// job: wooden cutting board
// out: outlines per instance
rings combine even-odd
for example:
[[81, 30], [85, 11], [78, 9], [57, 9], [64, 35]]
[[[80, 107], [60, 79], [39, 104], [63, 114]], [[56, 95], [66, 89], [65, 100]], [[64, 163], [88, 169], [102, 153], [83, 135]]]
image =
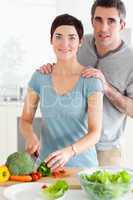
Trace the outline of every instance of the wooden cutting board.
[[[78, 174], [79, 170], [80, 171], [82, 170], [79, 168], [66, 168], [66, 170], [65, 168], [66, 172], [63, 176], [62, 174], [59, 178], [56, 178], [52, 176], [48, 177], [44, 177], [39, 180], [38, 182], [51, 183], [52, 183], [60, 179], [65, 180], [69, 185], [70, 189], [79, 189], [81, 188], [80, 185], [77, 174]], [[12, 181], [8, 181], [5, 183], [0, 183], [0, 186], [9, 186], [11, 185], [20, 183], [21, 182]]]

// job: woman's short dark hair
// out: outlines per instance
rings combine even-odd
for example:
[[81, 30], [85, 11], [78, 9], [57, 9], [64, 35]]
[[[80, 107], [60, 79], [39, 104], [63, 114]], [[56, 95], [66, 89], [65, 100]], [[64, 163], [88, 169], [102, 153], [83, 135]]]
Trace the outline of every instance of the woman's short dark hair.
[[91, 17], [93, 20], [95, 12], [95, 11], [98, 6], [100, 7], [111, 8], [116, 8], [118, 10], [120, 19], [124, 19], [126, 16], [126, 9], [124, 3], [120, 0], [95, 0], [92, 6], [91, 11]]
[[76, 18], [75, 17], [68, 14], [63, 14], [58, 16], [54, 19], [54, 20], [51, 27], [51, 41], [53, 36], [53, 35], [57, 27], [61, 26], [62, 25], [67, 25], [74, 26], [78, 34], [80, 40], [82, 39], [84, 32], [83, 26], [81, 21]]

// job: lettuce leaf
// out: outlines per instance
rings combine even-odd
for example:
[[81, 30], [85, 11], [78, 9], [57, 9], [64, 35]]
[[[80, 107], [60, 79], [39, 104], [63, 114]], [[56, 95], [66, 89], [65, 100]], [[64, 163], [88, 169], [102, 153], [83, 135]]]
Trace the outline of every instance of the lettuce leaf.
[[49, 200], [53, 200], [63, 196], [66, 191], [67, 191], [69, 187], [66, 181], [62, 180], [59, 180], [57, 181], [49, 186], [49, 187], [42, 189], [42, 193], [44, 196], [45, 197]]

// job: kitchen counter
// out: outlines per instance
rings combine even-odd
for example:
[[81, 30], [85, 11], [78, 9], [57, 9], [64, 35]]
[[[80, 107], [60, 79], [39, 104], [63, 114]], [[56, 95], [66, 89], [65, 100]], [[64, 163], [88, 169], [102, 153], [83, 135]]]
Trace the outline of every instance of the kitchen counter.
[[3, 196], [3, 192], [5, 188], [6, 187], [0, 187], [0, 200], [5, 200], [7, 199]]
[[[77, 173], [82, 170], [78, 168], [68, 168], [67, 167], [66, 172], [64, 176], [62, 175], [63, 176], [58, 178], [50, 177], [45, 177], [41, 178], [38, 182], [51, 183], [59, 179], [61, 179], [66, 180], [69, 185], [71, 189], [80, 189], [80, 185], [79, 181], [77, 177]], [[3, 192], [6, 187], [14, 184], [20, 184], [17, 182], [9, 181], [3, 184], [0, 183], [0, 200], [8, 200], [3, 196]]]
[[[74, 199], [79, 200], [84, 199], [88, 200], [87, 199], [84, 193], [79, 189], [81, 189], [79, 181], [77, 177], [77, 173], [83, 169], [75, 168], [67, 168], [66, 171], [65, 175], [61, 175], [63, 176], [59, 178], [49, 177], [44, 177], [37, 182], [45, 183], [43, 184], [51, 183], [58, 180], [59, 179], [61, 179], [66, 180], [69, 185], [70, 189], [77, 189], [76, 191], [74, 190], [69, 190], [69, 192], [73, 191], [75, 192], [76, 196], [76, 198], [71, 196], [73, 200]], [[9, 181], [4, 184], [1, 184], [0, 182], [0, 200], [7, 200], [3, 195], [4, 189], [8, 187], [6, 186], [14, 185], [12, 184], [17, 184], [17, 182], [16, 182]], [[127, 196], [123, 199], [126, 200], [133, 200], [133, 190], [131, 193], [127, 194]], [[74, 194], [74, 193], [71, 193], [71, 195]], [[32, 199], [27, 199], [30, 200]], [[65, 198], [63, 199], [65, 200]], [[66, 199], [68, 200], [68, 198]]]

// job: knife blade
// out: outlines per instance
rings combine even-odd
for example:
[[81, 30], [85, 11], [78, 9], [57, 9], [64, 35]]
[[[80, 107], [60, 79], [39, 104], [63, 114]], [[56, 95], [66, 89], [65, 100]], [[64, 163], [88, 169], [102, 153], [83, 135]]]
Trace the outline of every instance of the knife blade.
[[42, 161], [39, 157], [35, 160], [34, 167], [34, 171], [37, 171], [38, 168], [42, 162]]
[[34, 161], [35, 159], [34, 166], [34, 171], [37, 171], [38, 168], [42, 162], [42, 160], [41, 160], [38, 152], [35, 152], [33, 156], [34, 156]]

